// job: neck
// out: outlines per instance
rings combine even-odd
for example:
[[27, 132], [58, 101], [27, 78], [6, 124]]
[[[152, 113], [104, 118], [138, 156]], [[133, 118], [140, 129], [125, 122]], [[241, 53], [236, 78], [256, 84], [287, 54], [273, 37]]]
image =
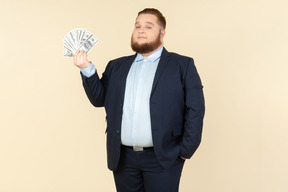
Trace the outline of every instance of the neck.
[[145, 58], [151, 55], [157, 51], [161, 48], [162, 48], [163, 44], [161, 44], [158, 48], [151, 52], [142, 54], [141, 55]]

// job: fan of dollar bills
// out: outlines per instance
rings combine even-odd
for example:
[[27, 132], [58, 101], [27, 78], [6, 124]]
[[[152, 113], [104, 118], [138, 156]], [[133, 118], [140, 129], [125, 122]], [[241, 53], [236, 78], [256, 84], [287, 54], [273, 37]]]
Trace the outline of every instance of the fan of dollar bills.
[[64, 50], [64, 56], [70, 57], [74, 57], [73, 56], [78, 49], [86, 51], [87, 53], [91, 50], [92, 46], [93, 48], [98, 41], [98, 40], [93, 34], [85, 29], [79, 29], [79, 28], [71, 31], [66, 34], [63, 41], [64, 47], [63, 52]]

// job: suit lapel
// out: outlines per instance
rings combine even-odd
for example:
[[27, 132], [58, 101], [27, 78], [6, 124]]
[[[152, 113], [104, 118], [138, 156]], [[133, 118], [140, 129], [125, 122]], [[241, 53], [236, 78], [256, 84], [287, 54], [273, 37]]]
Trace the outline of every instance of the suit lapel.
[[119, 80], [120, 78], [120, 82], [121, 98], [124, 103], [124, 98], [126, 86], [126, 81], [128, 74], [133, 62], [134, 62], [136, 55], [135, 53], [135, 55], [130, 57], [126, 60], [125, 59], [121, 65], [121, 71], [120, 76]]
[[158, 65], [155, 75], [152, 87], [151, 95], [152, 95], [157, 85], [159, 79], [166, 66], [167, 61], [168, 63], [169, 57], [169, 53], [164, 47], [162, 53], [159, 63], [158, 64]]

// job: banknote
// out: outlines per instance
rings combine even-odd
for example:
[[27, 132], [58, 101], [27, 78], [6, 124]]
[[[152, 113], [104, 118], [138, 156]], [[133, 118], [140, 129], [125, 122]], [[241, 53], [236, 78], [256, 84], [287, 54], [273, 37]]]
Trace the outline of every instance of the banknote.
[[83, 50], [87, 52], [88, 53], [97, 43], [99, 40], [90, 32], [86, 30], [88, 29], [82, 28], [78, 28], [73, 30], [72, 30], [69, 32], [64, 36], [63, 45], [63, 55], [69, 57], [73, 57], [73, 56], [77, 50]]
[[91, 36], [86, 39], [88, 40], [86, 40], [81, 44], [79, 49], [82, 50], [86, 51], [88, 53], [91, 49], [98, 41], [93, 35], [89, 35]]

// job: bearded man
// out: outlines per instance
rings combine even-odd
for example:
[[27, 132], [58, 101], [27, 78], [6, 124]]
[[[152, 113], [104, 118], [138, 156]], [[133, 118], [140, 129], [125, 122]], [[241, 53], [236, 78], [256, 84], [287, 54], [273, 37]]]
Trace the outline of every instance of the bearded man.
[[186, 159], [190, 159], [200, 144], [201, 139], [205, 107], [204, 104], [203, 87], [192, 58], [169, 52], [163, 47], [163, 39], [165, 35], [166, 21], [161, 12], [152, 8], [148, 8], [138, 13], [131, 39], [131, 47], [137, 54], [124, 57], [110, 61], [100, 79], [93, 64], [88, 61], [86, 52], [78, 50], [74, 56], [74, 64], [80, 68], [84, 89], [91, 103], [97, 107], [105, 107], [107, 115], [107, 152], [108, 168], [113, 171], [116, 188], [118, 192], [177, 192], [184, 163]]

